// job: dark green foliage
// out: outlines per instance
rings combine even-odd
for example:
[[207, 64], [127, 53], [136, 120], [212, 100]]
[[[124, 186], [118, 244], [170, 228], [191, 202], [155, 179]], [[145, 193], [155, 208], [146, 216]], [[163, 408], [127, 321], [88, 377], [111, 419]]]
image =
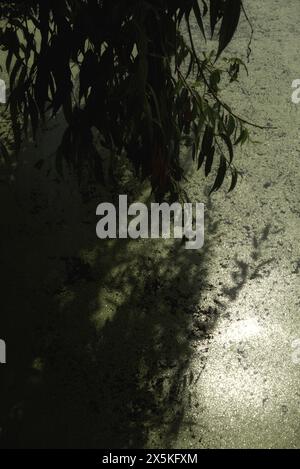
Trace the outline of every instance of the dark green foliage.
[[[101, 159], [94, 146], [92, 128], [98, 129], [101, 139], [101, 145], [115, 154], [126, 154], [140, 178], [148, 178], [157, 197], [161, 198], [167, 193], [177, 198], [183, 174], [179, 158], [182, 145], [190, 147], [199, 169], [205, 161], [205, 176], [211, 172], [217, 154], [219, 162], [216, 179], [212, 190], [217, 190], [222, 184], [227, 170], [232, 171], [231, 191], [237, 182], [237, 172], [233, 165], [234, 145], [245, 141], [248, 135], [241, 120], [218, 97], [219, 85], [223, 75], [227, 75], [230, 81], [236, 80], [242, 62], [238, 59], [229, 60], [225, 69], [217, 68], [215, 62], [234, 35], [242, 9], [241, 0], [113, 0], [32, 0], [20, 3], [19, 7], [2, 13], [2, 19], [7, 16], [6, 27], [0, 32], [0, 47], [7, 52], [6, 68], [10, 76], [10, 94], [9, 103], [17, 151], [30, 123], [34, 137], [40, 121], [45, 119], [49, 112], [55, 114], [62, 109], [68, 124], [57, 154], [57, 169], [63, 171], [64, 160], [75, 168], [80, 176], [86, 170], [101, 179]], [[195, 48], [193, 35], [190, 26], [192, 15], [200, 28], [197, 33], [205, 40], [205, 21], [207, 16], [212, 36], [218, 30], [218, 50], [216, 55], [207, 56]], [[72, 69], [78, 70], [79, 96], [74, 99], [74, 80]], [[185, 21], [188, 33], [188, 38], [181, 32]]]

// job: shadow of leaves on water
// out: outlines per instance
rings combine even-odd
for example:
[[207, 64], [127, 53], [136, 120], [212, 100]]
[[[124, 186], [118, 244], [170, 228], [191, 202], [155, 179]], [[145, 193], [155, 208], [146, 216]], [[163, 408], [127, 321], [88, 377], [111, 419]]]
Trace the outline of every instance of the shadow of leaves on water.
[[[188, 368], [196, 343], [206, 342], [218, 316], [215, 311], [201, 309], [202, 294], [206, 287], [207, 265], [210, 255], [210, 233], [216, 232], [217, 224], [206, 217], [206, 245], [201, 252], [185, 249], [180, 242], [157, 240], [119, 240], [101, 241], [96, 239], [95, 199], [80, 205], [78, 197], [71, 199], [63, 185], [47, 180], [47, 169], [36, 172], [39, 183], [32, 190], [36, 199], [46, 200], [42, 210], [32, 211], [32, 198], [2, 198], [7, 201], [3, 210], [3, 238], [7, 248], [3, 259], [6, 275], [4, 282], [4, 313], [1, 319], [1, 329], [7, 338], [10, 352], [9, 364], [4, 373], [4, 384], [1, 390], [1, 447], [49, 447], [78, 448], [99, 447], [120, 448], [171, 445], [180, 426], [190, 399], [189, 389], [198, 378]], [[49, 204], [50, 194], [58, 191]], [[5, 186], [4, 193], [13, 189], [9, 186]], [[32, 181], [26, 183], [31, 188]]]
[[268, 275], [265, 267], [273, 263], [277, 259], [272, 258], [259, 261], [263, 255], [263, 245], [268, 239], [272, 225], [268, 224], [263, 229], [260, 237], [258, 238], [254, 235], [252, 239], [252, 251], [250, 255], [252, 262], [248, 263], [235, 256], [235, 264], [237, 269], [231, 275], [234, 285], [231, 287], [223, 287], [223, 294], [231, 301], [235, 301], [242, 289], [248, 281]]

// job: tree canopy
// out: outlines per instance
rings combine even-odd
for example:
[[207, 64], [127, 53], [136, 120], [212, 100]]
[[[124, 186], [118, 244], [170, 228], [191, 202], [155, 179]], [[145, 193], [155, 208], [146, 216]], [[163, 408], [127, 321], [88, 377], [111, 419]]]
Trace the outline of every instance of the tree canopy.
[[[10, 94], [8, 103], [17, 152], [30, 127], [34, 139], [40, 122], [62, 110], [68, 124], [57, 152], [56, 161], [58, 171], [62, 173], [65, 162], [75, 168], [79, 176], [86, 171], [100, 180], [103, 172], [99, 152], [94, 145], [93, 128], [99, 132], [101, 145], [113, 154], [125, 154], [141, 178], [148, 178], [157, 197], [161, 198], [168, 193], [177, 198], [184, 173], [180, 160], [181, 146], [187, 146], [199, 170], [203, 165], [205, 176], [209, 175], [214, 165], [218, 168], [212, 191], [218, 190], [223, 183], [226, 173], [230, 173], [229, 191], [235, 187], [238, 174], [233, 162], [235, 146], [247, 141], [248, 133], [243, 121], [219, 98], [219, 87], [224, 75], [230, 82], [237, 80], [242, 61], [236, 57], [221, 62], [220, 56], [233, 38], [243, 9], [242, 0], [32, 0], [24, 2], [15, 2], [14, 7], [1, 7], [0, 48], [6, 52], [6, 68], [9, 75]], [[205, 55], [206, 35], [217, 37], [217, 51]], [[204, 50], [195, 45], [195, 35], [201, 35]], [[74, 71], [78, 76], [79, 93], [75, 93]], [[192, 20], [197, 26], [197, 30], [191, 27]]]

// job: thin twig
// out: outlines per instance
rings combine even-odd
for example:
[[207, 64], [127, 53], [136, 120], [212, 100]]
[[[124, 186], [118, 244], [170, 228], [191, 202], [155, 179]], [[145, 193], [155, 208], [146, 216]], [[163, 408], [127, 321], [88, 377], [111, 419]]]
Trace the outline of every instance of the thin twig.
[[205, 76], [204, 71], [203, 73], [202, 67], [196, 52], [191, 31], [189, 22], [187, 22], [188, 31], [190, 39], [191, 45], [198, 67], [198, 69], [205, 84], [210, 92], [214, 98], [219, 104], [221, 106], [229, 113], [235, 118], [244, 123], [253, 127], [261, 129], [261, 130], [276, 129], [276, 127], [266, 126], [259, 125], [249, 121], [246, 119], [241, 117], [233, 112], [226, 103], [223, 102], [217, 95], [211, 87]]

